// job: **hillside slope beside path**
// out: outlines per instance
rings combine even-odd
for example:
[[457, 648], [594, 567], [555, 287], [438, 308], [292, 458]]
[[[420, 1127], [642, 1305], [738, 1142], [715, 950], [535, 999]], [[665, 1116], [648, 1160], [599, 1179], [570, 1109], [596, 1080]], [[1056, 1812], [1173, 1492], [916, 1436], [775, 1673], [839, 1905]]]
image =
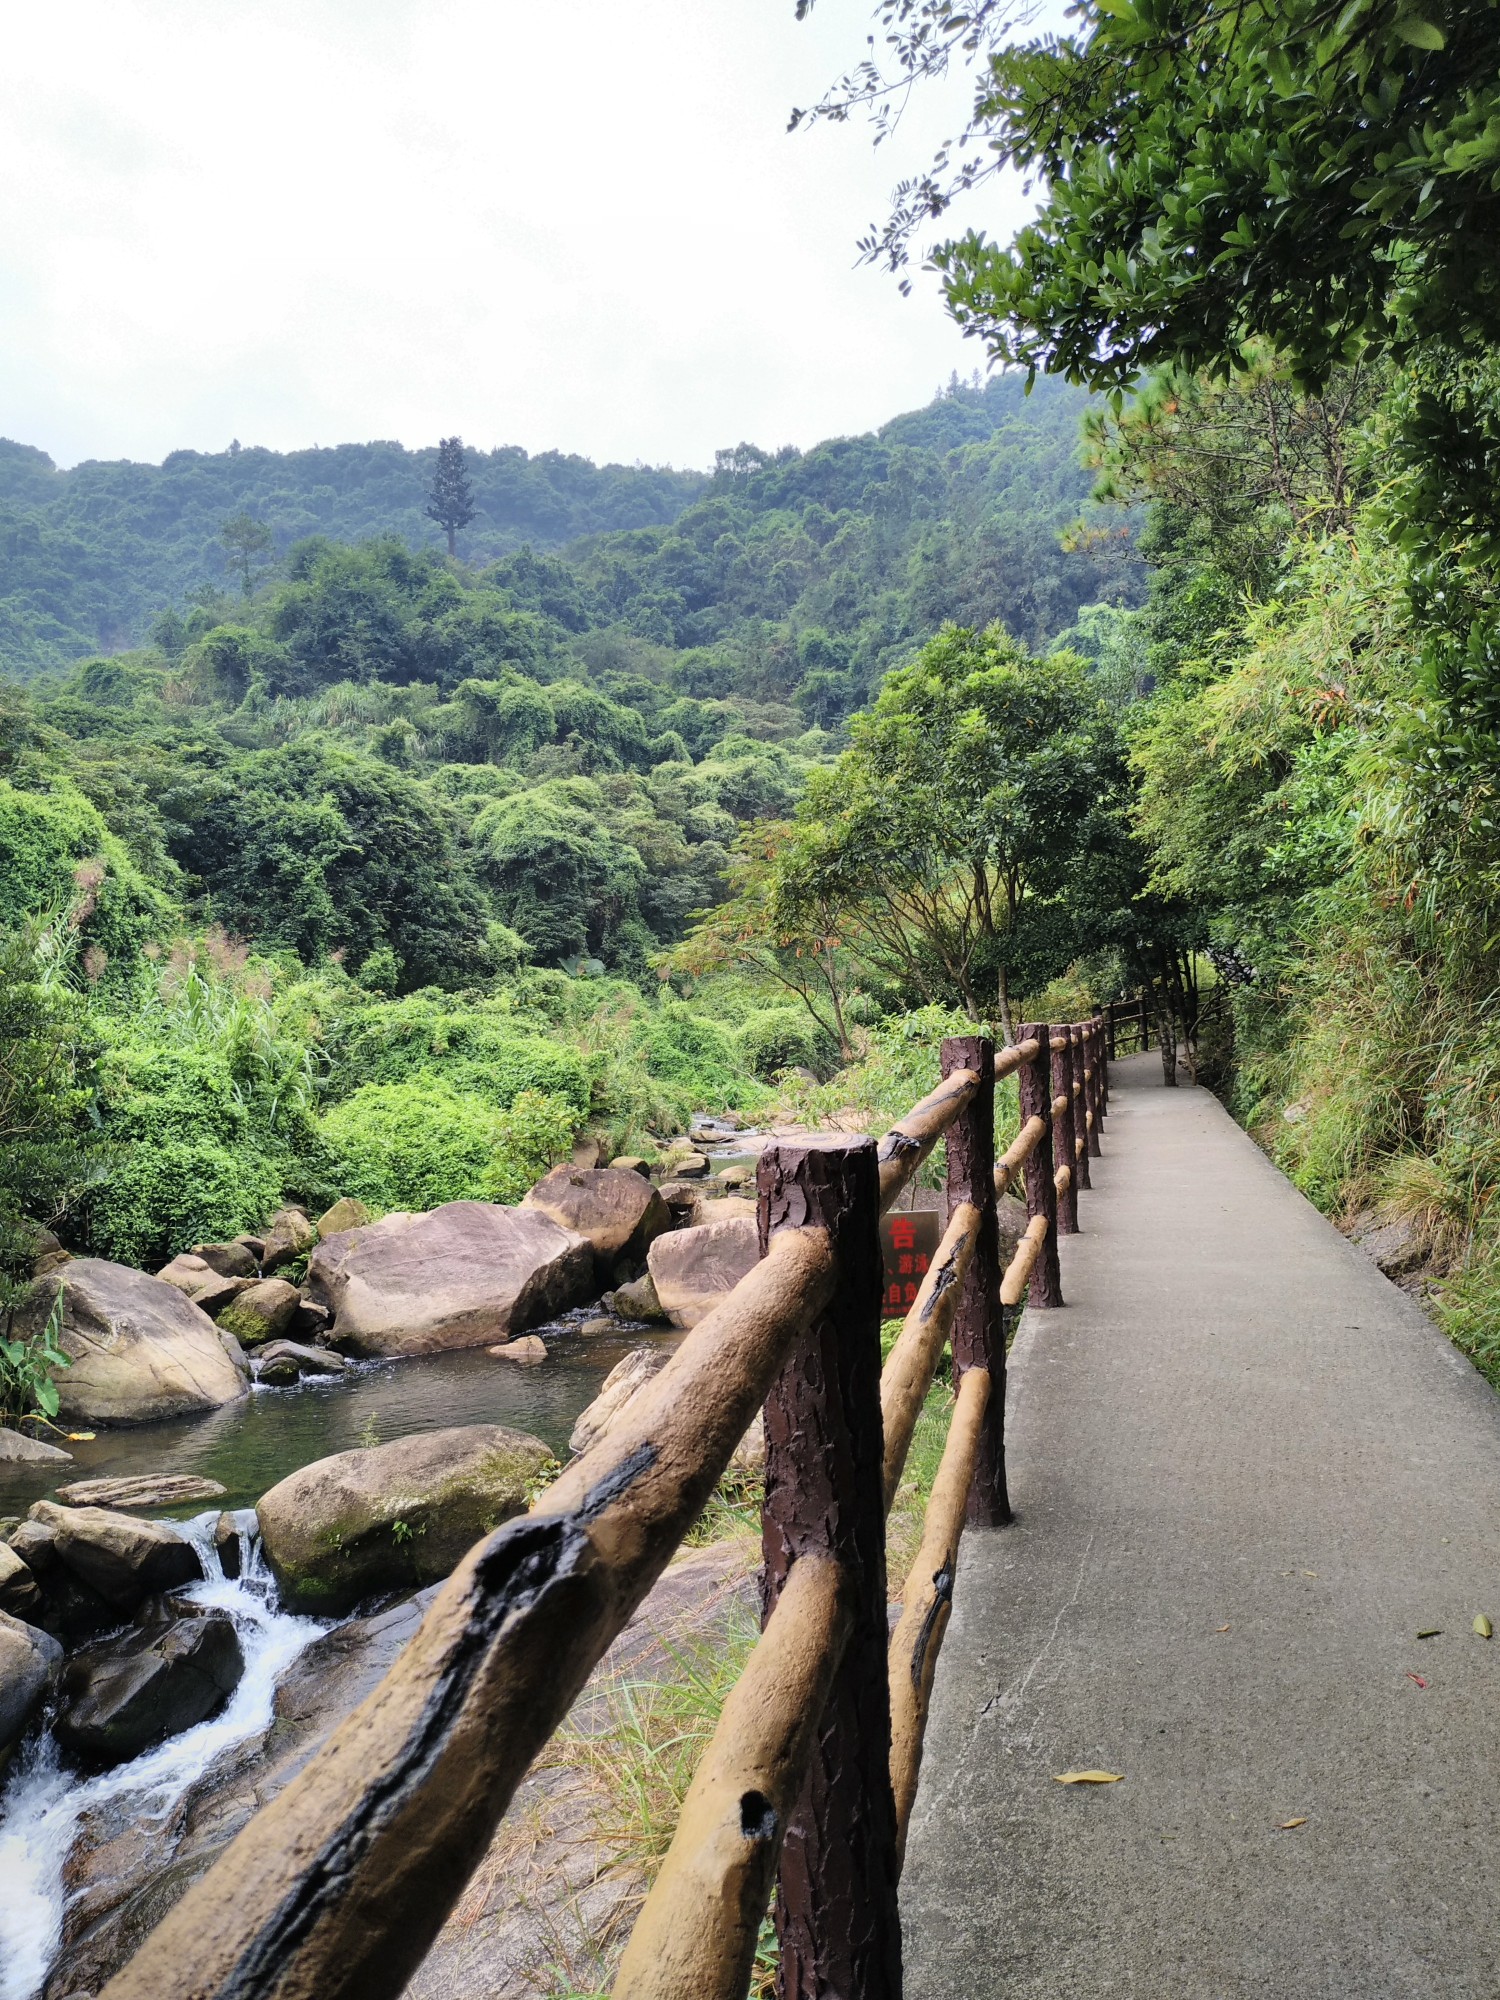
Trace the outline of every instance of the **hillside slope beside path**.
[[[1080, 1235], [1063, 1243], [1064, 1310], [1026, 1315], [1011, 1361], [1009, 1424], [1013, 1526], [966, 1534], [902, 1886], [909, 2000], [1146, 2000], [1232, 2000], [1279, 1991], [1307, 2000], [1491, 2000], [1500, 1989], [1500, 1918], [1492, 1886], [1500, 1848], [1500, 1645], [1473, 1634], [1477, 1613], [1500, 1623], [1500, 1399], [1420, 1312], [1290, 1186], [1206, 1091], [1163, 1089], [1155, 1056], [1115, 1064], [1110, 1112]], [[1059, 1786], [1056, 1775], [1094, 1767], [1124, 1774], [1120, 1784]]]

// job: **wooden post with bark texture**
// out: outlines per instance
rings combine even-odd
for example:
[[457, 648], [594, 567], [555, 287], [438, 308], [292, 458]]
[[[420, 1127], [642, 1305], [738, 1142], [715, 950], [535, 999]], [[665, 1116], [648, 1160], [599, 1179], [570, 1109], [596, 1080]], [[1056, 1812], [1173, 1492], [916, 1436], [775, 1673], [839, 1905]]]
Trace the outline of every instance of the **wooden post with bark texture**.
[[1051, 1031], [1046, 1023], [1031, 1023], [1020, 1029], [1021, 1039], [1037, 1039], [1039, 1051], [1036, 1061], [1023, 1066], [1018, 1072], [1020, 1117], [1023, 1125], [1032, 1117], [1040, 1117], [1046, 1130], [1024, 1165], [1027, 1218], [1046, 1217], [1049, 1227], [1031, 1280], [1030, 1304], [1044, 1309], [1063, 1306], [1057, 1241], [1059, 1230], [1059, 1205], [1055, 1183], [1052, 1106], [1053, 1090], [1053, 1061], [1049, 1052]]
[[1138, 997], [1139, 1002], [1140, 1053], [1145, 1053], [1150, 1041], [1148, 1001], [1147, 993], [1143, 987]]
[[1071, 1160], [1074, 1170], [1074, 1184], [1079, 1193], [1091, 1187], [1087, 1116], [1087, 1091], [1085, 1081], [1085, 1069], [1087, 1065], [1087, 1045], [1082, 1024], [1070, 1024], [1066, 1031], [1070, 1039], [1075, 1093], [1072, 1100], [1072, 1120], [1073, 1142]]
[[1108, 1034], [1108, 1054], [1112, 1059], [1117, 1053], [1117, 1026], [1116, 1003], [1112, 1000], [1107, 1006]]
[[1054, 1151], [1057, 1169], [1068, 1168], [1068, 1178], [1056, 1197], [1056, 1232], [1075, 1235], [1079, 1230], [1077, 1197], [1078, 1180], [1074, 1167], [1074, 1132], [1073, 1113], [1074, 1049], [1068, 1028], [1064, 1025], [1051, 1030], [1050, 1092], [1065, 1104], [1055, 1121]]
[[987, 1037], [946, 1037], [941, 1044], [942, 1075], [965, 1069], [980, 1075], [980, 1089], [947, 1130], [947, 1195], [949, 1216], [963, 1203], [973, 1203], [980, 1215], [977, 1242], [964, 1281], [951, 1333], [955, 1387], [972, 1367], [990, 1371], [992, 1392], [984, 1415], [966, 1517], [975, 1525], [1002, 1525], [1010, 1520], [1004, 1463], [1005, 1341], [1000, 1295], [1001, 1266], [994, 1175], [994, 1045]]
[[1101, 1119], [1108, 1116], [1110, 1060], [1113, 1054], [1109, 1035], [1106, 1031], [1105, 1016], [1100, 1013], [1095, 1016], [1096, 1028], [1096, 1058], [1099, 1074], [1098, 1097], [1099, 1115]]
[[1085, 1064], [1085, 1081], [1084, 1100], [1086, 1108], [1087, 1152], [1093, 1158], [1102, 1157], [1102, 1063], [1101, 1040], [1096, 1019], [1082, 1024], [1081, 1032], [1084, 1038]]
[[779, 1864], [776, 1923], [780, 1943], [779, 2000], [900, 2000], [902, 1985], [896, 1820], [891, 1780], [880, 1372], [880, 1322], [883, 1293], [876, 1146], [872, 1140], [784, 1143], [763, 1151], [757, 1173], [761, 1249], [782, 1229], [808, 1227], [829, 1232], [837, 1273], [832, 1300], [795, 1345], [765, 1404], [766, 1463], [763, 1520], [762, 1615], [768, 1621], [795, 1562], [804, 1555], [829, 1553], [852, 1580], [849, 1639], [829, 1687], [805, 1784], [786, 1831]]

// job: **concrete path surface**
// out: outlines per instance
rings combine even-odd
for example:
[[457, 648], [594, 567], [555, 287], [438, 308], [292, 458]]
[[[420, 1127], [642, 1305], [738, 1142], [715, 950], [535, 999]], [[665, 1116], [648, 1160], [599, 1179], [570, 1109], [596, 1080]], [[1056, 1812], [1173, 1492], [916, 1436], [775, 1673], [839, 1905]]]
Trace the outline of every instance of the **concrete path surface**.
[[[1472, 1634], [1478, 1612], [1500, 1624], [1500, 1400], [1416, 1308], [1299, 1196], [1204, 1090], [1162, 1088], [1157, 1058], [1118, 1062], [1093, 1192], [1081, 1196], [1082, 1235], [1063, 1241], [1064, 1310], [1027, 1313], [1011, 1359], [1010, 1459], [1014, 1525], [965, 1535], [903, 1881], [908, 2000], [1243, 2000], [1392, 2000], [1500, 1996], [1500, 1648]], [[1124, 1774], [1116, 1785], [1061, 1787], [1053, 1775], [1091, 1767]]]

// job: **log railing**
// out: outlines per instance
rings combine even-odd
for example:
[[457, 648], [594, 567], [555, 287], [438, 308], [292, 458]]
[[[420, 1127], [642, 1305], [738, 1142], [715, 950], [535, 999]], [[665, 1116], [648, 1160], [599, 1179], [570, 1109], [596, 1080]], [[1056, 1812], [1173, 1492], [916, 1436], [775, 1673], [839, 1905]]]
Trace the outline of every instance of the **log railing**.
[[[1014, 1309], [1062, 1305], [1057, 1236], [1072, 1232], [1108, 1105], [1109, 1032], [1103, 1015], [1061, 1027], [1032, 1023], [1003, 1051], [977, 1035], [944, 1042], [941, 1083], [883, 1138], [779, 1143], [763, 1153], [757, 1176], [762, 1261], [689, 1335], [595, 1447], [573, 1463], [530, 1509], [469, 1551], [387, 1677], [166, 1917], [100, 1997], [107, 2000], [395, 2000], [435, 1938], [523, 1776], [697, 1518], [758, 1408], [766, 1415], [761, 1634], [690, 1786], [673, 1841], [628, 1942], [612, 1989], [617, 2000], [742, 2000], [774, 1888], [782, 1999], [898, 2000], [902, 1985], [897, 1889], [936, 1664], [949, 1617], [963, 1526], [1008, 1521], [1004, 1447], [1005, 1351]], [[947, 1137], [948, 1228], [882, 1369], [880, 1220], [942, 1137]], [[894, 1632], [888, 1636], [885, 1520], [945, 1344], [953, 1355], [954, 1413]], [[997, 1162], [994, 1146], [995, 1081], [1017, 1075], [1021, 1128]], [[1023, 1191], [1027, 1220], [1002, 1268], [999, 1202]]]

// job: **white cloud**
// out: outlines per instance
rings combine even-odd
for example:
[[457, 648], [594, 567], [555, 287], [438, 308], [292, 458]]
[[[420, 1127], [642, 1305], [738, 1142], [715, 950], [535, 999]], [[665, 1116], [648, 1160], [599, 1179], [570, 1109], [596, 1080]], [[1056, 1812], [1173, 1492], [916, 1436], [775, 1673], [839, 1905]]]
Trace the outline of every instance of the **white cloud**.
[[[746, 438], [771, 446], [872, 426], [983, 359], [948, 323], [930, 278], [906, 301], [883, 273], [854, 267], [854, 239], [943, 123], [936, 106], [904, 138], [904, 156], [872, 152], [861, 126], [786, 135], [786, 114], [860, 53], [869, 20], [864, 0], [827, 0], [799, 27], [789, 0], [356, 0], [71, 0], [48, 10], [9, 0], [0, 88], [0, 176], [10, 195], [0, 219], [0, 433], [46, 448], [60, 461], [222, 447], [231, 437], [279, 448], [383, 436], [418, 445], [456, 429], [474, 446], [560, 447], [600, 458], [704, 465], [716, 447]], [[1001, 234], [1023, 213], [1018, 189], [990, 188], [979, 212]]]

